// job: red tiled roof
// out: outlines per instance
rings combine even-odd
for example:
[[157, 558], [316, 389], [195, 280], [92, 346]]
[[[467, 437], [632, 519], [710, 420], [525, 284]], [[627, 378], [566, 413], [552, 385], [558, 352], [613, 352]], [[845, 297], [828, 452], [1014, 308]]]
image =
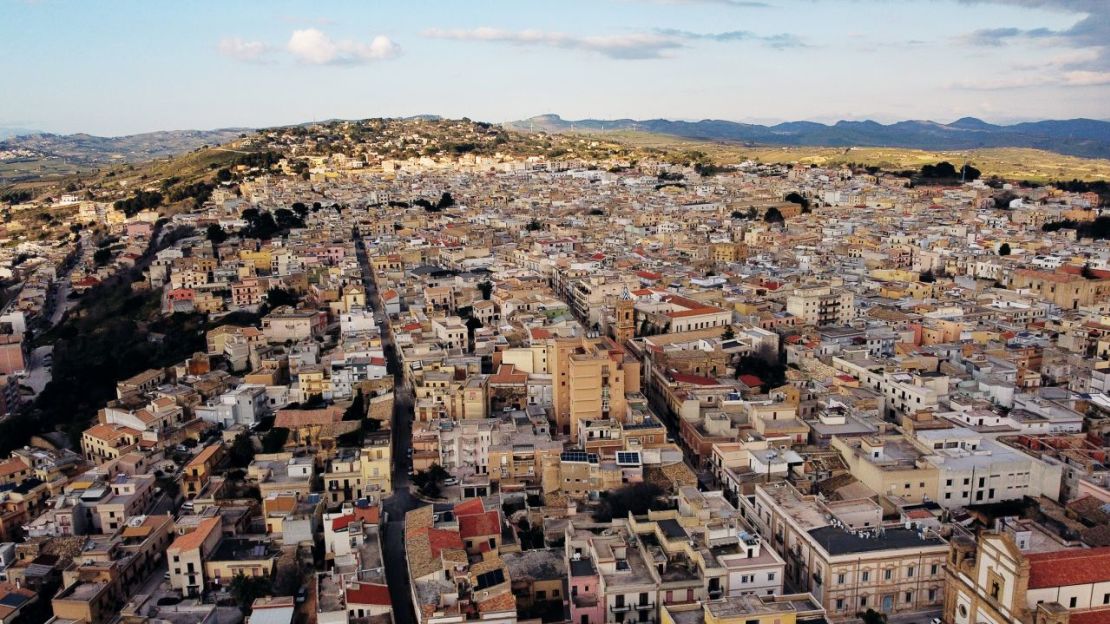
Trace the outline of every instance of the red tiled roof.
[[697, 385], [718, 385], [718, 382], [712, 378], [701, 376], [676, 372], [672, 374], [672, 377], [675, 382], [692, 384]]
[[463, 539], [495, 535], [500, 535], [500, 513], [496, 510], [492, 510], [484, 513], [469, 515], [458, 518], [459, 528], [459, 534]]
[[1110, 621], [1110, 609], [1096, 609], [1088, 611], [1071, 611], [1068, 620], [1069, 624], [1105, 624]]
[[1079, 549], [1030, 554], [1026, 556], [1030, 563], [1030, 572], [1029, 589], [1034, 589], [1080, 585], [1110, 581], [1110, 546], [1090, 549]]
[[427, 530], [427, 535], [432, 556], [438, 558], [443, 550], [453, 549], [462, 550], [464, 546], [459, 532], [450, 530], [432, 528]]
[[540, 328], [530, 328], [531, 337], [534, 339], [547, 339], [552, 337], [551, 333], [547, 330]]
[[661, 275], [657, 273], [642, 270], [636, 272], [636, 275], [641, 278], [649, 280], [657, 280], [661, 279]]
[[758, 387], [763, 385], [763, 380], [757, 376], [749, 374], [745, 374], [738, 377], [739, 381], [750, 387]]
[[477, 498], [471, 498], [456, 505], [453, 509], [454, 514], [458, 517], [466, 515], [471, 515], [484, 513], [485, 509], [481, 500]]
[[355, 519], [354, 515], [344, 515], [333, 519], [332, 520], [332, 531], [340, 531], [346, 529], [350, 523], [354, 521]]
[[391, 605], [390, 597], [387, 585], [370, 583], [357, 583], [355, 587], [348, 586], [346, 590], [346, 600], [348, 604], [385, 605]]

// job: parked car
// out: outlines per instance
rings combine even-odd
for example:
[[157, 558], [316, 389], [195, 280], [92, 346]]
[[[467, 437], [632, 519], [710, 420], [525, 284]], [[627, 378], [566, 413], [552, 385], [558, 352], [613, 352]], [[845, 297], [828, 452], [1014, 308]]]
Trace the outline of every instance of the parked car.
[[444, 479], [443, 484], [449, 486], [457, 485], [459, 482], [457, 478], [453, 477], [448, 477], [450, 478]]

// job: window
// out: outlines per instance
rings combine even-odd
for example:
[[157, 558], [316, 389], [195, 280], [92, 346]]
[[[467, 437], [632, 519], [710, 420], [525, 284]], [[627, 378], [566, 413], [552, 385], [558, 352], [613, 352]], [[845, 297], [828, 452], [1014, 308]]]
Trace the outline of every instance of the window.
[[869, 580], [869, 575], [870, 577], [869, 571], [863, 571], [861, 577], [862, 582], [868, 582]]
[[861, 596], [860, 599], [860, 606], [862, 607], [866, 607], [867, 605], [867, 596]]
[[914, 575], [915, 571], [915, 567], [910, 565], [907, 569], [907, 578], [912, 578]]
[[892, 578], [892, 570], [888, 569], [883, 571], [884, 572], [883, 576], [884, 580], [891, 580]]
[[846, 581], [846, 575], [842, 573], [837, 575], [837, 583], [840, 584], [844, 584]]
[[932, 564], [930, 568], [930, 575], [934, 575], [938, 574], [939, 568], [939, 564]]
[[905, 602], [908, 603], [912, 603], [913, 601], [913, 593], [912, 591], [909, 591], [905, 592]]
[[769, 574], [768, 572], [768, 581], [774, 581], [775, 579], [775, 574], [774, 572], [770, 572]]
[[1069, 601], [1069, 608], [1073, 608], [1072, 609], [1076, 608], [1077, 604], [1077, 597], [1071, 597]]

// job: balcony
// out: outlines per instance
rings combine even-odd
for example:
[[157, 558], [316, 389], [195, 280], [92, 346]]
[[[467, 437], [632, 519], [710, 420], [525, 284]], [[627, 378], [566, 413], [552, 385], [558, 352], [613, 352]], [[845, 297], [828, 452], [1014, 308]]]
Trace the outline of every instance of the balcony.
[[610, 607], [610, 610], [614, 613], [623, 613], [631, 611], [632, 605], [628, 604], [618, 605], [615, 604]]
[[652, 602], [647, 603], [638, 603], [634, 606], [637, 611], [643, 611], [654, 610], [656, 605]]

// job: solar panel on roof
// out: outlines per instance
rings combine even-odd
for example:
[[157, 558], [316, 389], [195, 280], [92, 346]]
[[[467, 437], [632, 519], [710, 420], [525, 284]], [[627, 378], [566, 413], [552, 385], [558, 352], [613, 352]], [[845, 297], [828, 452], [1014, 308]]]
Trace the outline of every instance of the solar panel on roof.
[[9, 593], [0, 598], [0, 605], [2, 605], [17, 608], [25, 603], [30, 599], [27, 596], [12, 592], [14, 593]]

